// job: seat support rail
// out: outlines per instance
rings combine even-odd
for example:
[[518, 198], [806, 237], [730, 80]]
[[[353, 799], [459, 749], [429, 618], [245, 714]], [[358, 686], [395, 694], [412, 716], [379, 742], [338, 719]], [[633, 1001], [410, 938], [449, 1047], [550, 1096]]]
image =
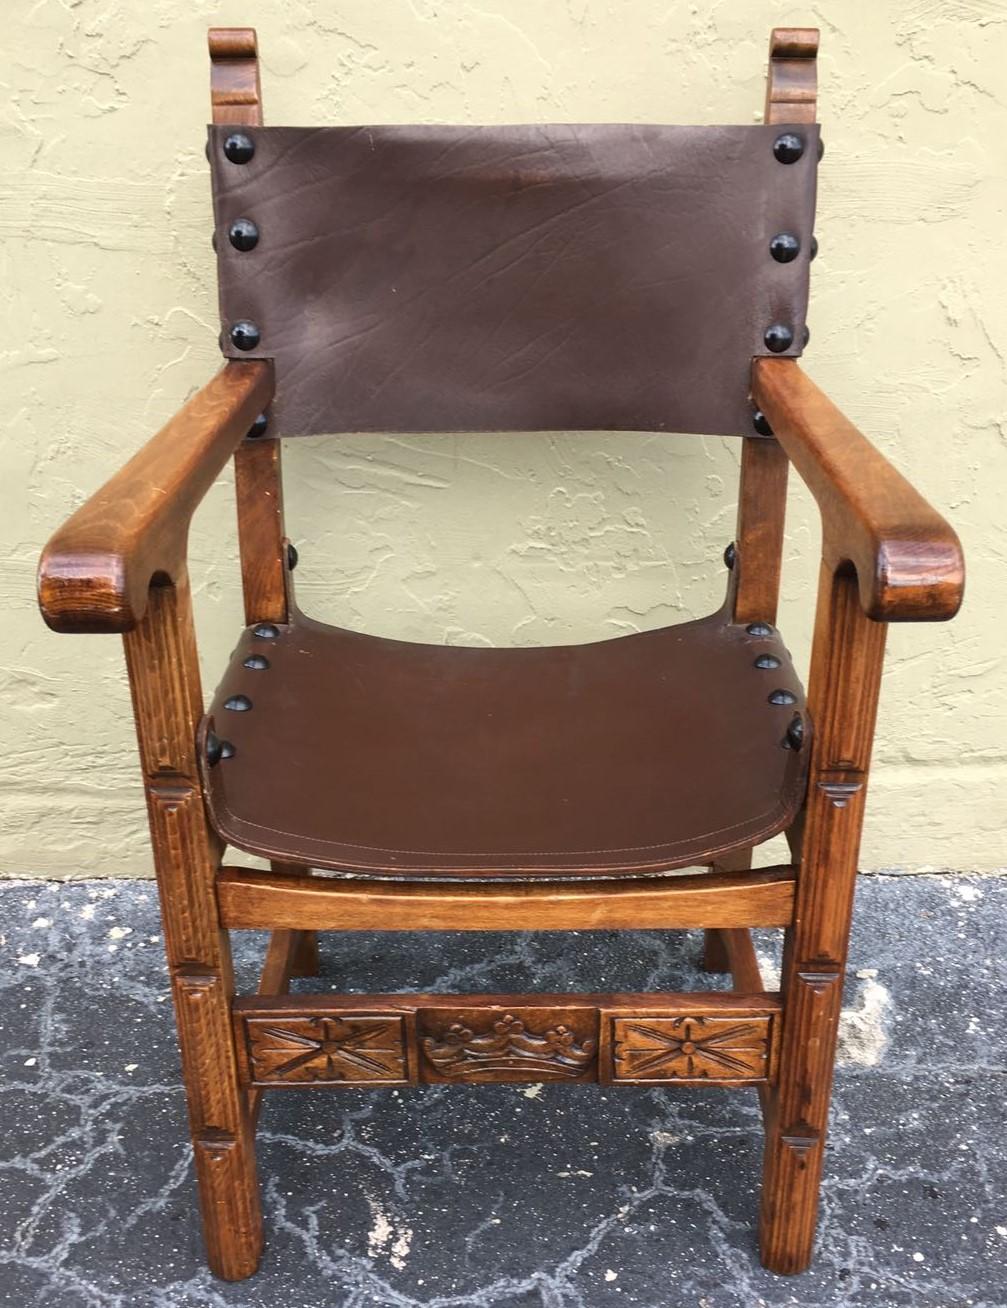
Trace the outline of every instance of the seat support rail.
[[400, 882], [391, 880], [326, 878], [223, 869], [216, 880], [221, 925], [233, 929], [358, 930], [543, 930], [728, 928], [789, 926], [793, 918], [794, 870], [787, 866], [739, 873], [714, 873], [657, 878], [529, 883]]

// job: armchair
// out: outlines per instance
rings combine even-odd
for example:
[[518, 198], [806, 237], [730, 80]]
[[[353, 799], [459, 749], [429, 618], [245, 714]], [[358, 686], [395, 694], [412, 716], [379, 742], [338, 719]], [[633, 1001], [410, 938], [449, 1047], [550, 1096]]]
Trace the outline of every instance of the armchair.
[[[255, 1170], [254, 1125], [266, 1089], [529, 1080], [638, 1086], [714, 1085], [758, 1090], [766, 1127], [760, 1254], [769, 1269], [794, 1274], [811, 1259], [854, 886], [887, 623], [952, 619], [962, 599], [963, 559], [954, 531], [801, 371], [816, 162], [816, 30], [775, 29], [763, 128], [263, 129], [254, 31], [212, 29], [212, 160], [225, 367], [51, 538], [39, 565], [40, 610], [55, 632], [122, 633], [134, 707], [209, 1260], [217, 1275], [238, 1280], [256, 1270], [263, 1237]], [[743, 437], [738, 519], [723, 610], [696, 622], [574, 648], [496, 650], [420, 646], [329, 628], [297, 611], [282, 509], [279, 437], [317, 431], [551, 428], [714, 432]], [[631, 928], [704, 929], [706, 971], [731, 972], [733, 989], [670, 994], [290, 995], [290, 978], [317, 972], [316, 931]], [[187, 530], [195, 506], [234, 454], [247, 629], [204, 713], [186, 571]], [[807, 699], [775, 626], [788, 466], [810, 486], [822, 514], [823, 548]], [[257, 995], [235, 996], [228, 932], [268, 928], [272, 934]], [[760, 925], [785, 929], [781, 991], [763, 985], [749, 931]], [[787, 866], [752, 871], [752, 848], [783, 830], [793, 853]], [[223, 864], [227, 845], [268, 858], [269, 873]]]

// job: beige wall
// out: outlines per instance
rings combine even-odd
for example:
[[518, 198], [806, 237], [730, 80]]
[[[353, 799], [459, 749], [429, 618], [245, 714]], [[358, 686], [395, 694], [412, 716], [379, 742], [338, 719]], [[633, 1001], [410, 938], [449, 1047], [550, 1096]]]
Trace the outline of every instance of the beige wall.
[[[697, 5], [678, 0], [261, 0], [220, 4], [186, 0], [15, 0], [5, 12], [2, 232], [4, 569], [2, 635], [0, 866], [7, 875], [143, 875], [149, 860], [119, 641], [48, 634], [34, 608], [33, 571], [40, 546], [57, 523], [218, 367], [204, 126], [207, 116], [206, 26], [254, 21], [259, 30], [267, 121], [278, 123], [561, 120], [751, 122], [760, 115], [767, 31], [775, 23], [822, 27], [820, 114], [827, 146], [822, 172], [808, 370], [959, 527], [971, 569], [965, 610], [954, 625], [893, 630], [863, 865], [988, 869], [1003, 865], [1007, 783], [1004, 660], [1007, 292], [1005, 199], [1007, 8], [1002, 0], [856, 0], [800, 7], [746, 0]], [[710, 609], [723, 593], [722, 548], [732, 535], [739, 444], [724, 439], [559, 436], [376, 438], [292, 441], [286, 461], [289, 531], [301, 546], [299, 592], [304, 608], [347, 625], [421, 640], [507, 644], [573, 641], [653, 627]], [[224, 477], [197, 516], [192, 559], [207, 680], [211, 684], [241, 622], [230, 480]], [[782, 624], [798, 657], [806, 659], [817, 545], [816, 514], [798, 487], [791, 494]]]

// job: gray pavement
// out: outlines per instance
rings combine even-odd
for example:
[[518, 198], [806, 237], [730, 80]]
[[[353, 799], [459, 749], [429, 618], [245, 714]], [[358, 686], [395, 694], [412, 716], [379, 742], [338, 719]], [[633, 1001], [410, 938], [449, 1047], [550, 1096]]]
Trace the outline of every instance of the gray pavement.
[[[258, 1137], [268, 1242], [260, 1274], [235, 1286], [213, 1280], [203, 1265], [155, 893], [149, 882], [0, 883], [0, 1096], [0, 1305], [21, 1308], [196, 1308], [378, 1308], [617, 1308], [694, 1305], [698, 1308], [902, 1308], [1004, 1308], [1007, 1303], [1007, 1034], [1007, 880], [997, 878], [866, 876], [860, 882], [818, 1251], [814, 1269], [798, 1279], [775, 1278], [758, 1265], [753, 1234], [761, 1152], [754, 1091], [612, 1089], [594, 1086], [427, 1087], [382, 1093], [313, 1091], [267, 1094]], [[322, 978], [295, 983], [301, 989], [488, 991], [697, 989], [698, 933], [324, 936]], [[250, 990], [262, 953], [263, 937], [245, 934], [237, 945], [240, 982]], [[777, 933], [760, 933], [759, 950], [772, 971]]]

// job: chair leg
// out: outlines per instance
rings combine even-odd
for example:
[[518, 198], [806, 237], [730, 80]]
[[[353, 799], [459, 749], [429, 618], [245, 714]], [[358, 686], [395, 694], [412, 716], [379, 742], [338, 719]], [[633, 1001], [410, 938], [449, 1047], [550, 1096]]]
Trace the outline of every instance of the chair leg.
[[[296, 933], [297, 941], [290, 973], [291, 977], [305, 977], [318, 975], [320, 968], [317, 936], [317, 932], [308, 930], [300, 930]], [[291, 876], [311, 876], [311, 869], [304, 865], [273, 860], [271, 864], [272, 871]]]
[[320, 968], [317, 931], [302, 931], [300, 936], [295, 955], [292, 970], [292, 975], [298, 977], [318, 976]]
[[[711, 973], [727, 973], [731, 971], [730, 961], [720, 932], [715, 927], [704, 930], [704, 944], [701, 964], [702, 970]], [[751, 867], [753, 854], [752, 848], [733, 851], [715, 862], [712, 866], [711, 871], [725, 873], [745, 871]]]
[[196, 730], [201, 712], [201, 695], [188, 589], [183, 578], [177, 585], [152, 588], [146, 615], [124, 640], [146, 792], [152, 844], [161, 904], [165, 946], [173, 993], [208, 1261], [215, 1274], [227, 1280], [243, 1279], [256, 1271], [262, 1247], [262, 1220], [255, 1168], [254, 1140], [247, 1093], [239, 1081], [231, 1009], [234, 990], [229, 938], [219, 925], [214, 884], [223, 848], [207, 819], [195, 753]]
[[812, 1256], [861, 829], [885, 638], [885, 625], [868, 621], [861, 608], [854, 574], [823, 565], [809, 681], [809, 712], [815, 728], [806, 807], [790, 836], [798, 868], [794, 924], [785, 935], [782, 978], [783, 1032], [777, 1080], [766, 1098], [766, 1137], [760, 1231], [762, 1263], [775, 1273], [792, 1274], [806, 1269]]
[[769, 1088], [765, 1101], [766, 1130], [759, 1235], [762, 1263], [777, 1274], [794, 1274], [804, 1271], [812, 1261], [831, 1094], [842, 985], [842, 972], [798, 971], [792, 940], [788, 941], [783, 982], [784, 1006], [784, 1039], [777, 1084]]
[[701, 964], [702, 970], [711, 973], [726, 973], [730, 971], [730, 963], [719, 929], [705, 929], [702, 960]]

